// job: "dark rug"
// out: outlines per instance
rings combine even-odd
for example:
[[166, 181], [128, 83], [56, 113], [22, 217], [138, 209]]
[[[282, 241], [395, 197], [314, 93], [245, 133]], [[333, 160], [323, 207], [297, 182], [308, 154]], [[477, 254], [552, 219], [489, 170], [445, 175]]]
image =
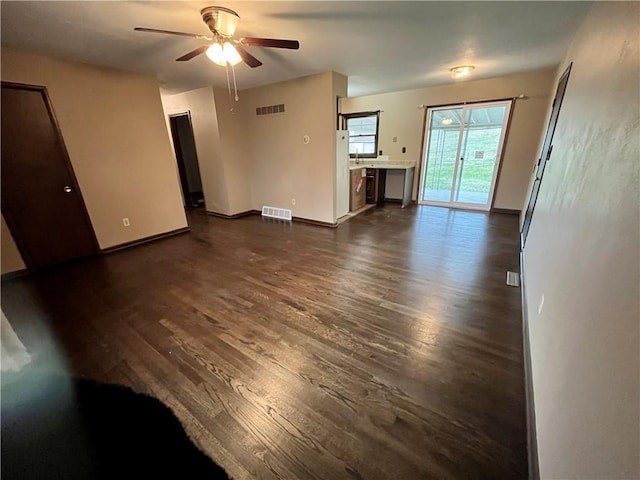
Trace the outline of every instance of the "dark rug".
[[89, 380], [68, 378], [60, 376], [22, 376], [14, 381], [5, 382], [3, 377], [1, 423], [1, 471], [3, 480], [24, 479], [116, 479], [124, 478], [157, 479], [229, 479], [227, 473], [194, 445], [171, 410], [158, 400], [122, 386], [100, 384]]

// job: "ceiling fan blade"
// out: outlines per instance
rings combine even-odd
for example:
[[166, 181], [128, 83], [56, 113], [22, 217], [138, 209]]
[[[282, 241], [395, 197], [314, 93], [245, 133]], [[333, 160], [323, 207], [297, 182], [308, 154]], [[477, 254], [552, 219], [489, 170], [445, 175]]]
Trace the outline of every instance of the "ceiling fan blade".
[[176, 59], [176, 61], [187, 61], [205, 52], [209, 47], [209, 45], [204, 45]]
[[246, 64], [252, 68], [258, 67], [262, 65], [262, 62], [248, 52], [242, 47], [240, 45], [236, 45], [235, 48], [245, 64]]
[[272, 39], [251, 37], [247, 37], [240, 40], [241, 43], [246, 46], [267, 47], [276, 48], [295, 49], [299, 49], [299, 41], [295, 40]]
[[184, 36], [200, 39], [207, 40], [212, 40], [212, 37], [196, 34], [191, 33], [181, 32], [166, 30], [155, 29], [140, 27], [135, 27], [134, 30], [137, 31], [149, 33], [154, 33], [175, 35]]

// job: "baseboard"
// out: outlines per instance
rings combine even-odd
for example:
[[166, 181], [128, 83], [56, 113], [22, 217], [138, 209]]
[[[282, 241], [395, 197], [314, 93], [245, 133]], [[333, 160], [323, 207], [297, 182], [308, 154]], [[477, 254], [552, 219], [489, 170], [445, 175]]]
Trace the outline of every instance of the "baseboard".
[[106, 254], [115, 252], [124, 249], [140, 245], [165, 238], [189, 232], [191, 228], [187, 227], [182, 227], [182, 228], [167, 232], [159, 234], [154, 235], [133, 241], [127, 242], [103, 249], [101, 251], [102, 254]]
[[490, 213], [508, 214], [515, 215], [520, 215], [522, 210], [514, 209], [492, 208], [491, 208]]
[[[385, 196], [384, 203], [402, 204], [403, 203], [403, 199], [399, 198], [386, 198]], [[417, 204], [417, 201], [412, 199], [408, 202], [408, 204], [407, 205]]]
[[[261, 212], [258, 210], [249, 210], [247, 211], [232, 215], [228, 215], [215, 212], [207, 211], [206, 214], [213, 216], [226, 219], [235, 219], [251, 215], [261, 215]], [[313, 220], [294, 216], [291, 221], [302, 223], [310, 224], [323, 227], [336, 228], [338, 224]]]
[[16, 271], [5, 273], [0, 275], [0, 281], [7, 281], [26, 276], [30, 272], [26, 269], [21, 269]]
[[339, 225], [336, 223], [325, 222], [297, 217], [291, 217], [294, 222], [304, 223], [318, 226], [331, 228], [335, 228]]
[[254, 215], [259, 215], [261, 211], [255, 210], [246, 210], [248, 211], [241, 212], [236, 214], [230, 215], [219, 213], [218, 212], [206, 211], [207, 215], [209, 215], [221, 218], [229, 219], [233, 219], [240, 218], [245, 216]]
[[525, 382], [526, 412], [527, 434], [528, 466], [529, 479], [536, 480], [540, 479], [535, 414], [535, 404], [534, 400], [529, 333], [528, 314], [524, 274], [524, 257], [522, 249], [520, 252], [520, 282], [522, 309], [523, 335], [523, 347]]

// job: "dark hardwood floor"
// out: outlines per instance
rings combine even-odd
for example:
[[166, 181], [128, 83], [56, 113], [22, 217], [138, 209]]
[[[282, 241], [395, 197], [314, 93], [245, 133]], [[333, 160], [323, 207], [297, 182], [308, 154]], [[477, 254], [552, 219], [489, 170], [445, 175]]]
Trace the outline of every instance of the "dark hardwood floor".
[[468, 478], [497, 479], [527, 477], [524, 381], [519, 290], [505, 285], [505, 271], [518, 269], [518, 217], [449, 210], [444, 208], [387, 206], [365, 212], [334, 229], [264, 220], [256, 215], [228, 221], [197, 212], [190, 215], [191, 233], [48, 270], [33, 276], [4, 282], [1, 307], [35, 360], [26, 370], [63, 371], [105, 382], [120, 383], [155, 396], [172, 408], [196, 443], [236, 478], [367, 479]]

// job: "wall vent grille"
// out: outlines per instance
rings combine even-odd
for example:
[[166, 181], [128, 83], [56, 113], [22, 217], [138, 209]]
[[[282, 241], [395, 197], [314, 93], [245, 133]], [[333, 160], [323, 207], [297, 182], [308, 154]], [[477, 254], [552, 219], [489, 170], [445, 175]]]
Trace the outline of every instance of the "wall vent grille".
[[283, 209], [274, 207], [264, 206], [262, 208], [262, 216], [272, 218], [292, 221], [292, 211], [289, 209]]
[[256, 114], [257, 116], [266, 115], [276, 114], [285, 112], [285, 105], [283, 104], [279, 104], [277, 105], [265, 106], [256, 108]]

